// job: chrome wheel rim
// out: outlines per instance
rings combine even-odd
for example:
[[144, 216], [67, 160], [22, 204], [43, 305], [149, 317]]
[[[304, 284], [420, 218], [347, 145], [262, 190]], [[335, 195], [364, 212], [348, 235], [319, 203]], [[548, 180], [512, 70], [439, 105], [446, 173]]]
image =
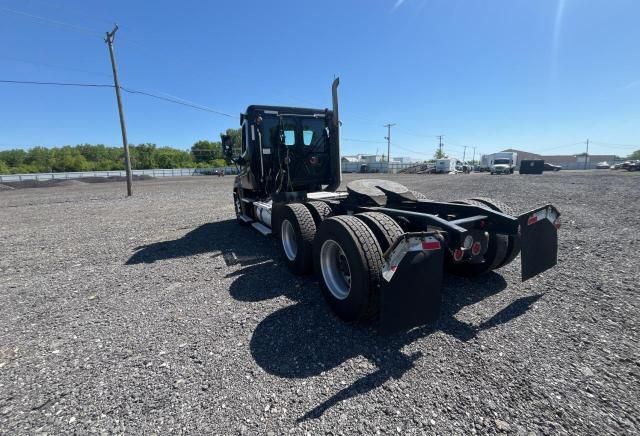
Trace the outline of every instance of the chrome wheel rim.
[[283, 249], [287, 258], [291, 261], [295, 260], [297, 253], [297, 245], [295, 231], [290, 221], [285, 219], [281, 225], [281, 237]]
[[324, 281], [331, 294], [338, 300], [343, 300], [347, 298], [350, 292], [351, 284], [351, 275], [350, 266], [344, 252], [338, 243], [333, 240], [327, 240], [322, 244], [320, 255], [320, 265]]

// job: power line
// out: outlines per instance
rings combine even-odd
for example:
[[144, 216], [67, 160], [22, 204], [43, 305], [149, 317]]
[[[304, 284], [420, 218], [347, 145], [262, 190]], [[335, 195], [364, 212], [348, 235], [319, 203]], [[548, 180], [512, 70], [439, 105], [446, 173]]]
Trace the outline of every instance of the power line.
[[120, 88], [124, 91], [133, 94], [139, 94], [165, 101], [185, 106], [204, 111], [217, 114], [223, 116], [234, 118], [236, 117], [230, 114], [206, 107], [207, 106], [198, 105], [170, 98], [157, 95], [143, 91], [135, 90], [122, 87]]
[[543, 149], [542, 150], [538, 150], [538, 152], [543, 152], [552, 150], [556, 150], [561, 148], [565, 148], [578, 145], [582, 145], [586, 142], [584, 141], [581, 141], [573, 143], [567, 144], [552, 147]]
[[111, 77], [109, 74], [81, 69], [76, 68], [64, 67], [47, 63], [37, 62], [27, 60], [4, 56], [0, 56], [0, 60], [2, 60], [20, 63], [27, 64], [49, 68], [70, 71], [81, 72], [87, 74], [94, 75], [98, 75], [107, 77]]
[[63, 21], [55, 20], [31, 14], [21, 11], [4, 7], [0, 7], [0, 10], [3, 11], [23, 16], [37, 20], [43, 23], [47, 23], [55, 25], [69, 28], [77, 31], [99, 36], [103, 33], [97, 30], [82, 26], [79, 26], [64, 22]]
[[387, 142], [385, 141], [368, 140], [364, 139], [346, 138], [340, 138], [343, 140], [353, 142], [372, 143], [383, 144]]
[[409, 149], [405, 147], [399, 146], [401, 145], [394, 144], [394, 147], [396, 147], [408, 152], [416, 154], [427, 155], [432, 155], [429, 153], [425, 152], [421, 152]]
[[[139, 94], [165, 101], [216, 114], [228, 117], [235, 117], [233, 115], [201, 105], [190, 102], [186, 100], [170, 98], [139, 90], [123, 87], [121, 85], [120, 89], [125, 92], [132, 94]], [[91, 87], [98, 88], [114, 88], [116, 85], [108, 84], [80, 83], [70, 82], [55, 82], [33, 81], [5, 80], [0, 78], [0, 83], [15, 84], [40, 85], [59, 86]]]
[[[1, 7], [0, 11], [4, 11], [27, 17], [37, 20], [41, 25], [46, 23], [68, 28], [72, 30], [83, 32], [89, 34], [96, 36], [97, 35], [102, 36], [102, 32], [96, 29], [91, 28], [83, 26], [79, 26], [62, 21], [40, 16], [35, 15], [21, 11], [13, 9]], [[145, 45], [129, 38], [124, 41], [127, 44], [132, 44], [140, 47], [146, 49]]]
[[612, 143], [608, 143], [600, 141], [591, 141], [591, 143], [603, 146], [619, 147], [628, 148], [636, 148], [640, 149], [640, 145], [620, 144]]
[[0, 83], [21, 84], [40, 85], [63, 86], [89, 87], [98, 87], [113, 88], [115, 85], [107, 84], [80, 83], [64, 82], [52, 82], [34, 81], [30, 81], [8, 80], [0, 79]]

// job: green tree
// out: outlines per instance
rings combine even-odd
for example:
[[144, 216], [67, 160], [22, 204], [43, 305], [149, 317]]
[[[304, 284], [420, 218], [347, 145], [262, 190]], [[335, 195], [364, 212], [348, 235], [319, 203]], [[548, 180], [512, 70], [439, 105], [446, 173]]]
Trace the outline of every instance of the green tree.
[[9, 167], [16, 167], [21, 165], [25, 163], [25, 161], [27, 154], [26, 150], [16, 149], [12, 149], [10, 150], [0, 151], [0, 160], [4, 161]]
[[[77, 147], [65, 146], [61, 148], [54, 148], [50, 150], [46, 150], [49, 157], [46, 166], [35, 162], [33, 164], [37, 166], [38, 170], [43, 172], [50, 171], [66, 172], [81, 171], [86, 171], [91, 169], [91, 165], [83, 155], [82, 155]], [[29, 153], [33, 152], [33, 148]]]
[[215, 159], [222, 159], [223, 157], [221, 142], [214, 142], [206, 140], [200, 140], [193, 144], [191, 148], [191, 152], [193, 156], [194, 161], [198, 163], [203, 162], [208, 162]]
[[51, 151], [44, 147], [33, 147], [28, 151], [24, 161], [25, 163], [34, 167], [40, 172], [47, 172], [51, 171], [52, 165], [52, 160]]
[[628, 156], [628, 159], [635, 160], [640, 160], [640, 150], [636, 150]]
[[445, 159], [449, 157], [439, 148], [435, 151], [434, 155], [434, 159]]
[[9, 174], [10, 170], [8, 165], [2, 160], [0, 160], [0, 174]]
[[192, 167], [194, 164], [191, 154], [187, 151], [179, 150], [168, 147], [164, 147], [157, 149], [155, 160], [157, 163], [159, 168], [181, 168]]
[[156, 145], [151, 143], [146, 143], [144, 144], [134, 145], [130, 145], [130, 154], [131, 164], [133, 169], [146, 169], [159, 168], [155, 160], [156, 149]]

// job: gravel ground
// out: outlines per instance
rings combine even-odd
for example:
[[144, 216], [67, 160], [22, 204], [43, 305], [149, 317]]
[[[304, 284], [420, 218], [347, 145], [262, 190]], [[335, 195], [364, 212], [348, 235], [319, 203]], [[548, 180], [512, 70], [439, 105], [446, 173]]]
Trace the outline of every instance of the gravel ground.
[[275, 241], [236, 224], [230, 194], [233, 177], [162, 179], [137, 182], [133, 198], [126, 199], [122, 182], [0, 191], [0, 434], [62, 433], [325, 434], [471, 434], [475, 433], [554, 434], [626, 434], [639, 432], [640, 352], [638, 341], [640, 254], [638, 192], [640, 176], [624, 172], [563, 172], [538, 176], [492, 176], [485, 174], [446, 176], [393, 176], [395, 180], [438, 200], [484, 196], [502, 199], [522, 212], [550, 201], [564, 213], [558, 266], [554, 269], [523, 284], [519, 280], [519, 261], [479, 279], [445, 278], [443, 315], [436, 324], [391, 337], [379, 337], [369, 328], [342, 324], [327, 310], [314, 279], [291, 276], [281, 262]]

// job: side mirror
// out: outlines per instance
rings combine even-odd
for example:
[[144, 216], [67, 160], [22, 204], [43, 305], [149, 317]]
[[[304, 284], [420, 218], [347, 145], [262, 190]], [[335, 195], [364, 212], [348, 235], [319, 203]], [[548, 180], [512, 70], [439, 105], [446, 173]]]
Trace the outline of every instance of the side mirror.
[[233, 140], [231, 136], [229, 135], [221, 134], [221, 139], [222, 149], [224, 157], [227, 161], [232, 161], [233, 159]]
[[222, 150], [225, 161], [229, 164], [233, 163], [241, 166], [246, 163], [245, 159], [240, 156], [234, 156], [233, 144], [233, 138], [229, 135], [221, 134], [221, 140]]

